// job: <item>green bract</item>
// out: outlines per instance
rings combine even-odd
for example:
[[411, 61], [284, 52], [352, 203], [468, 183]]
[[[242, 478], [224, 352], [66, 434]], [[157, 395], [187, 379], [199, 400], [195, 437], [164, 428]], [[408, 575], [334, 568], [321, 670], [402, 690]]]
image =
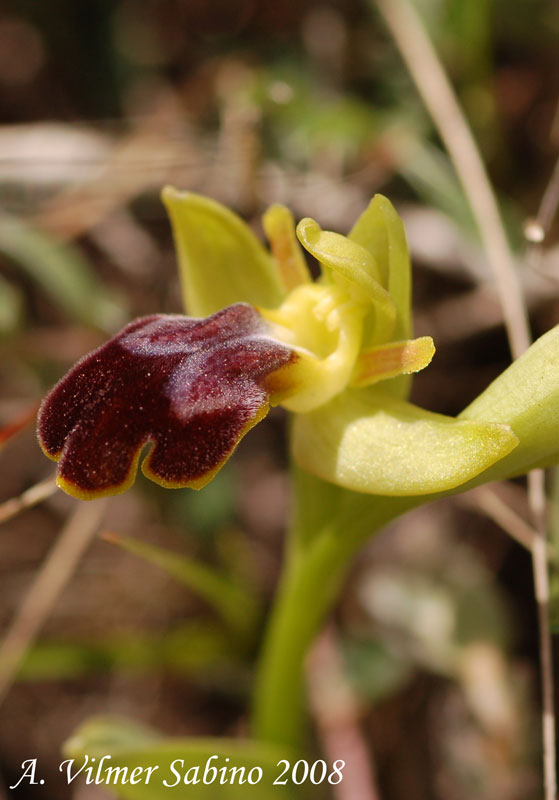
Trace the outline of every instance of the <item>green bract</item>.
[[302, 219], [296, 231], [300, 244], [319, 261], [322, 276], [312, 284], [288, 210], [274, 205], [264, 216], [264, 227], [272, 247], [269, 255], [247, 225], [229, 210], [206, 198], [168, 188], [162, 193], [174, 228], [187, 312], [204, 315], [241, 300], [256, 304], [275, 338], [289, 346], [299, 357], [292, 369], [296, 389], [280, 401], [297, 415], [292, 430], [292, 451], [298, 464], [318, 477], [356, 492], [394, 496], [422, 495], [453, 490], [487, 471], [487, 480], [558, 462], [559, 329], [546, 334], [456, 419], [427, 411], [407, 402], [410, 374], [427, 366], [434, 351], [431, 338], [411, 339], [410, 262], [402, 222], [389, 200], [377, 194], [347, 236], [323, 231], [313, 219]]
[[559, 326], [555, 326], [540, 338], [459, 415], [459, 419], [483, 422], [490, 420], [508, 424], [518, 438], [519, 444], [512, 452], [492, 467], [487, 474], [487, 480], [501, 479], [525, 473], [535, 468], [553, 466], [559, 462]]

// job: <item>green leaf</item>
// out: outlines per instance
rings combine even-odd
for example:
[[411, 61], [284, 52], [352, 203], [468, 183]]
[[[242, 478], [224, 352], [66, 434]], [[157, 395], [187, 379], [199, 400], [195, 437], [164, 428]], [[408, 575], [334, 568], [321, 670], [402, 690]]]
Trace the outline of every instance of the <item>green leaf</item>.
[[[301, 797], [300, 787], [273, 785], [274, 780], [280, 775], [284, 765], [277, 766], [281, 759], [290, 759], [292, 764], [297, 760], [289, 753], [271, 746], [248, 740], [200, 738], [164, 738], [155, 731], [125, 720], [100, 717], [86, 721], [64, 745], [65, 759], [76, 759], [71, 767], [73, 772], [77, 771], [87, 757], [94, 773], [99, 766], [127, 769], [128, 784], [124, 782], [124, 770], [120, 775], [119, 783], [99, 784], [127, 800], [192, 800], [244, 800], [252, 796], [261, 800], [294, 800]], [[216, 767], [216, 781], [202, 783], [206, 763], [209, 770]], [[240, 784], [241, 772], [237, 773], [234, 783], [231, 778], [231, 767], [244, 768], [245, 784]], [[263, 774], [257, 784], [249, 785], [246, 777], [251, 769], [256, 779], [259, 768]], [[184, 775], [194, 779], [197, 766], [199, 784], [184, 784]], [[130, 784], [131, 771], [136, 768], [138, 782], [134, 785]], [[156, 767], [146, 784], [146, 767]], [[172, 762], [182, 779], [175, 785], [177, 779], [171, 769]], [[220, 785], [222, 767], [229, 771], [224, 774], [228, 782]], [[99, 760], [104, 756], [109, 756], [102, 765]], [[99, 776], [106, 779], [106, 773], [102, 771]], [[208, 770], [207, 780], [214, 774]], [[62, 764], [63, 772], [68, 765]]]
[[294, 454], [298, 464], [319, 477], [353, 491], [390, 496], [424, 495], [455, 488], [482, 472], [515, 448], [518, 439], [506, 424], [460, 420], [426, 411], [413, 405], [382, 394], [378, 389], [344, 391], [328, 404], [306, 414], [296, 415], [293, 432]]
[[520, 441], [518, 447], [488, 471], [486, 480], [502, 479], [522, 474], [534, 468], [549, 466], [559, 463], [559, 325], [541, 337], [518, 359], [514, 362], [481, 394], [458, 416], [460, 420], [508, 424]]
[[222, 680], [224, 671], [236, 673], [240, 669], [231, 650], [231, 641], [222, 627], [205, 620], [194, 619], [161, 634], [121, 634], [117, 637], [109, 637], [100, 641], [74, 642], [50, 641], [37, 643], [27, 654], [18, 674], [18, 680], [58, 680], [108, 672], [114, 670], [131, 674], [142, 674], [159, 671], [183, 676], [187, 675], [204, 682]]
[[403, 178], [408, 182], [425, 204], [434, 206], [442, 211], [474, 241], [480, 240], [470, 207], [450, 160], [446, 154], [436, 146], [417, 136], [413, 138], [403, 137], [400, 144], [395, 139], [395, 146], [398, 150], [397, 167]]
[[22, 318], [23, 298], [22, 294], [0, 275], [0, 335], [9, 334], [16, 330]]
[[162, 569], [189, 589], [204, 599], [236, 631], [248, 633], [252, 630], [258, 615], [258, 604], [255, 596], [244, 587], [226, 575], [207, 565], [187, 556], [134, 539], [122, 537], [107, 533], [104, 538], [108, 541]]
[[165, 187], [161, 195], [171, 220], [179, 264], [185, 309], [193, 316], [207, 316], [225, 307], [238, 302], [245, 302], [258, 306], [273, 308], [280, 304], [283, 295], [275, 263], [245, 222], [230, 210], [213, 200], [190, 192], [180, 192], [171, 187]]
[[125, 312], [120, 302], [116, 301], [97, 279], [94, 273], [76, 248], [68, 244], [62, 244], [48, 234], [30, 226], [13, 217], [2, 215], [0, 219], [0, 253], [9, 258], [29, 276], [46, 294], [72, 318], [110, 333], [125, 320]]

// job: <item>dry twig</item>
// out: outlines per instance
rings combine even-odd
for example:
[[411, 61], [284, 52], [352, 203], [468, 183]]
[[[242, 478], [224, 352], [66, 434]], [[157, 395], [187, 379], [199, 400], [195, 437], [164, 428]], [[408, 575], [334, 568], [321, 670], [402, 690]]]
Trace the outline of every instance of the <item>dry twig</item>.
[[536, 218], [544, 237], [548, 233], [559, 206], [559, 158], [556, 163], [550, 179], [542, 197]]
[[469, 492], [459, 499], [460, 504], [474, 508], [482, 512], [490, 519], [496, 523], [516, 541], [530, 552], [534, 545], [534, 541], [538, 534], [536, 530], [530, 525], [514, 510], [491, 488], [483, 486]]
[[56, 480], [53, 476], [36, 484], [28, 489], [20, 495], [9, 499], [0, 504], [0, 524], [14, 517], [19, 513], [36, 505], [51, 496], [57, 490]]

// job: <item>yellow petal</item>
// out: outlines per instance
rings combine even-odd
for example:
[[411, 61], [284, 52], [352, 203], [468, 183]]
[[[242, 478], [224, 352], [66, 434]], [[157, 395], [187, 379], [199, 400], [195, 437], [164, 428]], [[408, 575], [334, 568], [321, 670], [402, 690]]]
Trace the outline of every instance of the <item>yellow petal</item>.
[[452, 489], [472, 478], [513, 450], [519, 441], [507, 425], [484, 422], [463, 421], [426, 411], [406, 402], [398, 401], [375, 390], [348, 390], [323, 407], [296, 417], [293, 432], [293, 450], [298, 464], [320, 478], [357, 492], [397, 496], [421, 495]]
[[359, 356], [351, 383], [352, 386], [358, 388], [367, 386], [383, 380], [420, 371], [430, 363], [435, 351], [435, 347], [431, 337], [421, 337], [417, 339], [400, 342], [393, 342], [364, 350]]
[[345, 285], [352, 288], [354, 298], [373, 305], [375, 313], [375, 335], [380, 342], [392, 339], [396, 321], [396, 308], [392, 299], [386, 289], [381, 284], [381, 275], [375, 260], [369, 251], [360, 245], [344, 236], [331, 232], [323, 231], [315, 221], [309, 218], [304, 218], [297, 227], [297, 235], [303, 246], [324, 266], [332, 270], [335, 276], [341, 278]]
[[358, 355], [362, 336], [363, 308], [358, 304], [349, 302], [345, 293], [333, 285], [305, 284], [293, 290], [282, 305], [274, 310], [260, 309], [261, 314], [271, 325], [271, 335], [288, 345], [299, 357], [290, 368], [290, 378], [299, 388], [280, 403], [293, 412], [305, 412], [326, 403], [347, 386]]
[[265, 233], [270, 243], [271, 249], [279, 267], [283, 288], [288, 292], [300, 285], [308, 283], [312, 280], [302, 251], [295, 234], [295, 226], [293, 216], [289, 209], [281, 205], [273, 205], [264, 214], [262, 220]]
[[409, 338], [411, 331], [410, 313], [411, 295], [411, 271], [409, 253], [403, 223], [395, 209], [388, 199], [378, 193], [371, 201], [367, 209], [362, 213], [349, 234], [349, 238], [369, 251], [377, 263], [382, 279], [382, 284], [388, 291], [397, 308], [397, 319], [393, 338], [400, 339]]

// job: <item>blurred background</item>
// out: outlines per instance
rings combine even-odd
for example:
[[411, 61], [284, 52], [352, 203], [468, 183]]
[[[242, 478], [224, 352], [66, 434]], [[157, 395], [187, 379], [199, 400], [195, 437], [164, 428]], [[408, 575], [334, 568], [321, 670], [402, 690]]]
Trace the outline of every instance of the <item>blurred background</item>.
[[[1, 4], [0, 23], [0, 432], [0, 576], [0, 797], [97, 800], [109, 797], [100, 787], [64, 785], [57, 771], [61, 744], [84, 719], [99, 712], [121, 713], [175, 735], [241, 735], [245, 730], [254, 660], [280, 568], [289, 497], [284, 414], [277, 409], [242, 444], [231, 462], [203, 492], [167, 491], [139, 477], [133, 490], [106, 503], [84, 506], [52, 489], [52, 466], [38, 450], [32, 421], [41, 396], [77, 359], [138, 314], [181, 311], [171, 232], [158, 194], [165, 183], [203, 193], [231, 206], [261, 233], [260, 214], [276, 201], [332, 230], [346, 232], [377, 190], [388, 196], [404, 218], [414, 263], [415, 335], [433, 335], [438, 350], [432, 365], [415, 379], [413, 400], [434, 411], [455, 415], [510, 362], [499, 304], [471, 211], [443, 146], [375, 4], [364, 0], [147, 0], [51, 0], [47, 3], [20, 0]], [[524, 800], [541, 797], [540, 709], [535, 605], [530, 560], [518, 521], [528, 517], [524, 481], [425, 507], [396, 523], [373, 541], [356, 565], [329, 627], [308, 664], [316, 753], [338, 754], [351, 733], [355, 794], [326, 795], [344, 800]], [[559, 321], [558, 228], [540, 209], [557, 159], [558, 10], [551, 0], [414, 0], [474, 132], [498, 195], [537, 337]], [[170, 574], [160, 549], [167, 548], [179, 559], [199, 560], [243, 594], [241, 619], [223, 621], [209, 603]], [[29, 757], [38, 757], [47, 785], [8, 792]], [[39, 575], [58, 537], [67, 535], [49, 572]], [[554, 532], [559, 539], [559, 481], [555, 480]]]

